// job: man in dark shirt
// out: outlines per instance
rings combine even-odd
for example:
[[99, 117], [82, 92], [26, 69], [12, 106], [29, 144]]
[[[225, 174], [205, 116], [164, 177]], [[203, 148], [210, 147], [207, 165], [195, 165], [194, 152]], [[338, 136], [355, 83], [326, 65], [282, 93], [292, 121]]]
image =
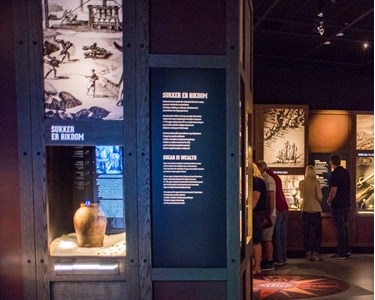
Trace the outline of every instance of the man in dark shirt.
[[347, 259], [350, 255], [349, 235], [348, 228], [348, 217], [350, 210], [350, 176], [348, 171], [341, 166], [341, 158], [337, 155], [331, 155], [330, 160], [332, 171], [329, 180], [329, 185], [330, 189], [327, 201], [328, 204], [331, 208], [333, 224], [335, 228], [337, 236], [337, 253], [331, 257], [338, 259]]

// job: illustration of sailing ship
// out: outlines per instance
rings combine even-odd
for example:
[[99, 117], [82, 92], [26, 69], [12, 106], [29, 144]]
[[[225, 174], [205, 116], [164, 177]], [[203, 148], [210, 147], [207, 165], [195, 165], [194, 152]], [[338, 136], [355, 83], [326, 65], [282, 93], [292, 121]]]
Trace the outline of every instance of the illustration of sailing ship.
[[298, 147], [293, 142], [292, 146], [289, 141], [286, 141], [283, 148], [280, 150], [276, 156], [278, 160], [277, 162], [280, 163], [297, 163], [298, 159], [298, 158], [302, 156], [302, 152], [300, 155], [298, 152]]

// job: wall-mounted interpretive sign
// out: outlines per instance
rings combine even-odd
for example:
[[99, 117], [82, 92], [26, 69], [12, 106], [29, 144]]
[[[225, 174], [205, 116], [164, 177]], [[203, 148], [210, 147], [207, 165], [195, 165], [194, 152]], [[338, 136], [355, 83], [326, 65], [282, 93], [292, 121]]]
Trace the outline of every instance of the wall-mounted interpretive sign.
[[305, 110], [297, 108], [276, 108], [265, 111], [264, 116], [264, 159], [270, 167], [304, 167], [305, 159]]
[[43, 8], [43, 28], [44, 38], [43, 47], [45, 119], [81, 120], [85, 119], [100, 120], [123, 120], [123, 83], [122, 26], [122, 10], [121, 1], [84, 1], [62, 0], [44, 0], [42, 4]]
[[151, 78], [152, 184], [152, 211], [153, 267], [218, 267], [226, 265], [226, 187], [226, 112], [225, 71], [214, 69], [151, 69]]
[[87, 201], [98, 203], [105, 214], [107, 218], [106, 234], [111, 234], [125, 231], [124, 214], [123, 170], [123, 147], [115, 145], [97, 145], [95, 146], [56, 147], [53, 149], [68, 149], [73, 152], [74, 175], [73, 188], [75, 202], [79, 204]]
[[[328, 207], [327, 201], [329, 193], [329, 180], [332, 170], [329, 162], [331, 154], [323, 153], [311, 153], [309, 159], [309, 164], [314, 165], [316, 170], [316, 174], [321, 186], [323, 197], [321, 204], [324, 213], [330, 211], [329, 205]], [[347, 169], [347, 156], [340, 154], [341, 160], [341, 166]]]

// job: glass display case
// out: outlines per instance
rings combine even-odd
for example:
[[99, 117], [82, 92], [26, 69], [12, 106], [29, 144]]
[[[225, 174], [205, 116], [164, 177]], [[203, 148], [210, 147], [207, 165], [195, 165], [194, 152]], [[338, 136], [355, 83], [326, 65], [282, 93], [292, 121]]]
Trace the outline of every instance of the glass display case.
[[359, 211], [374, 211], [374, 158], [373, 154], [359, 153], [356, 159], [356, 192], [355, 197], [357, 209]]
[[[121, 124], [111, 125], [111, 121], [123, 121], [123, 52], [122, 7], [116, 1], [89, 1], [77, 3], [66, 0], [46, 0], [41, 3], [42, 7], [43, 53], [44, 115], [47, 130], [46, 141], [47, 205], [47, 218], [49, 253], [51, 257], [81, 256], [126, 256], [125, 234], [123, 160], [123, 147], [115, 143], [121, 139]], [[91, 121], [89, 127], [86, 121]]]
[[123, 147], [116, 145], [97, 145], [95, 146], [47, 146], [47, 183], [48, 217], [49, 252], [51, 256], [126, 256], [125, 230], [123, 178]]
[[374, 115], [362, 114], [358, 114], [356, 117], [356, 149], [361, 151], [366, 150], [374, 150]]
[[358, 212], [374, 212], [374, 114], [356, 114], [356, 152], [357, 152], [355, 169], [356, 173], [355, 192], [355, 199]]
[[286, 199], [288, 204], [289, 210], [293, 211], [297, 211], [301, 209], [302, 200], [299, 194], [299, 181], [303, 180], [304, 179], [304, 175], [279, 175], [280, 178], [282, 182], [283, 190]]

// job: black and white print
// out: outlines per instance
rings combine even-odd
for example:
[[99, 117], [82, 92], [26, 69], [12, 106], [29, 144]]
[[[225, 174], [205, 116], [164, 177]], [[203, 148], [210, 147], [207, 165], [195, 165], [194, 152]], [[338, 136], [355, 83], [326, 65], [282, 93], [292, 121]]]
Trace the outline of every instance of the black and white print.
[[43, 23], [44, 40], [43, 45], [45, 118], [80, 120], [84, 119], [105, 120], [123, 120], [123, 83], [122, 26], [122, 6], [121, 1], [65, 0], [44, 0], [43, 5], [44, 18]]

